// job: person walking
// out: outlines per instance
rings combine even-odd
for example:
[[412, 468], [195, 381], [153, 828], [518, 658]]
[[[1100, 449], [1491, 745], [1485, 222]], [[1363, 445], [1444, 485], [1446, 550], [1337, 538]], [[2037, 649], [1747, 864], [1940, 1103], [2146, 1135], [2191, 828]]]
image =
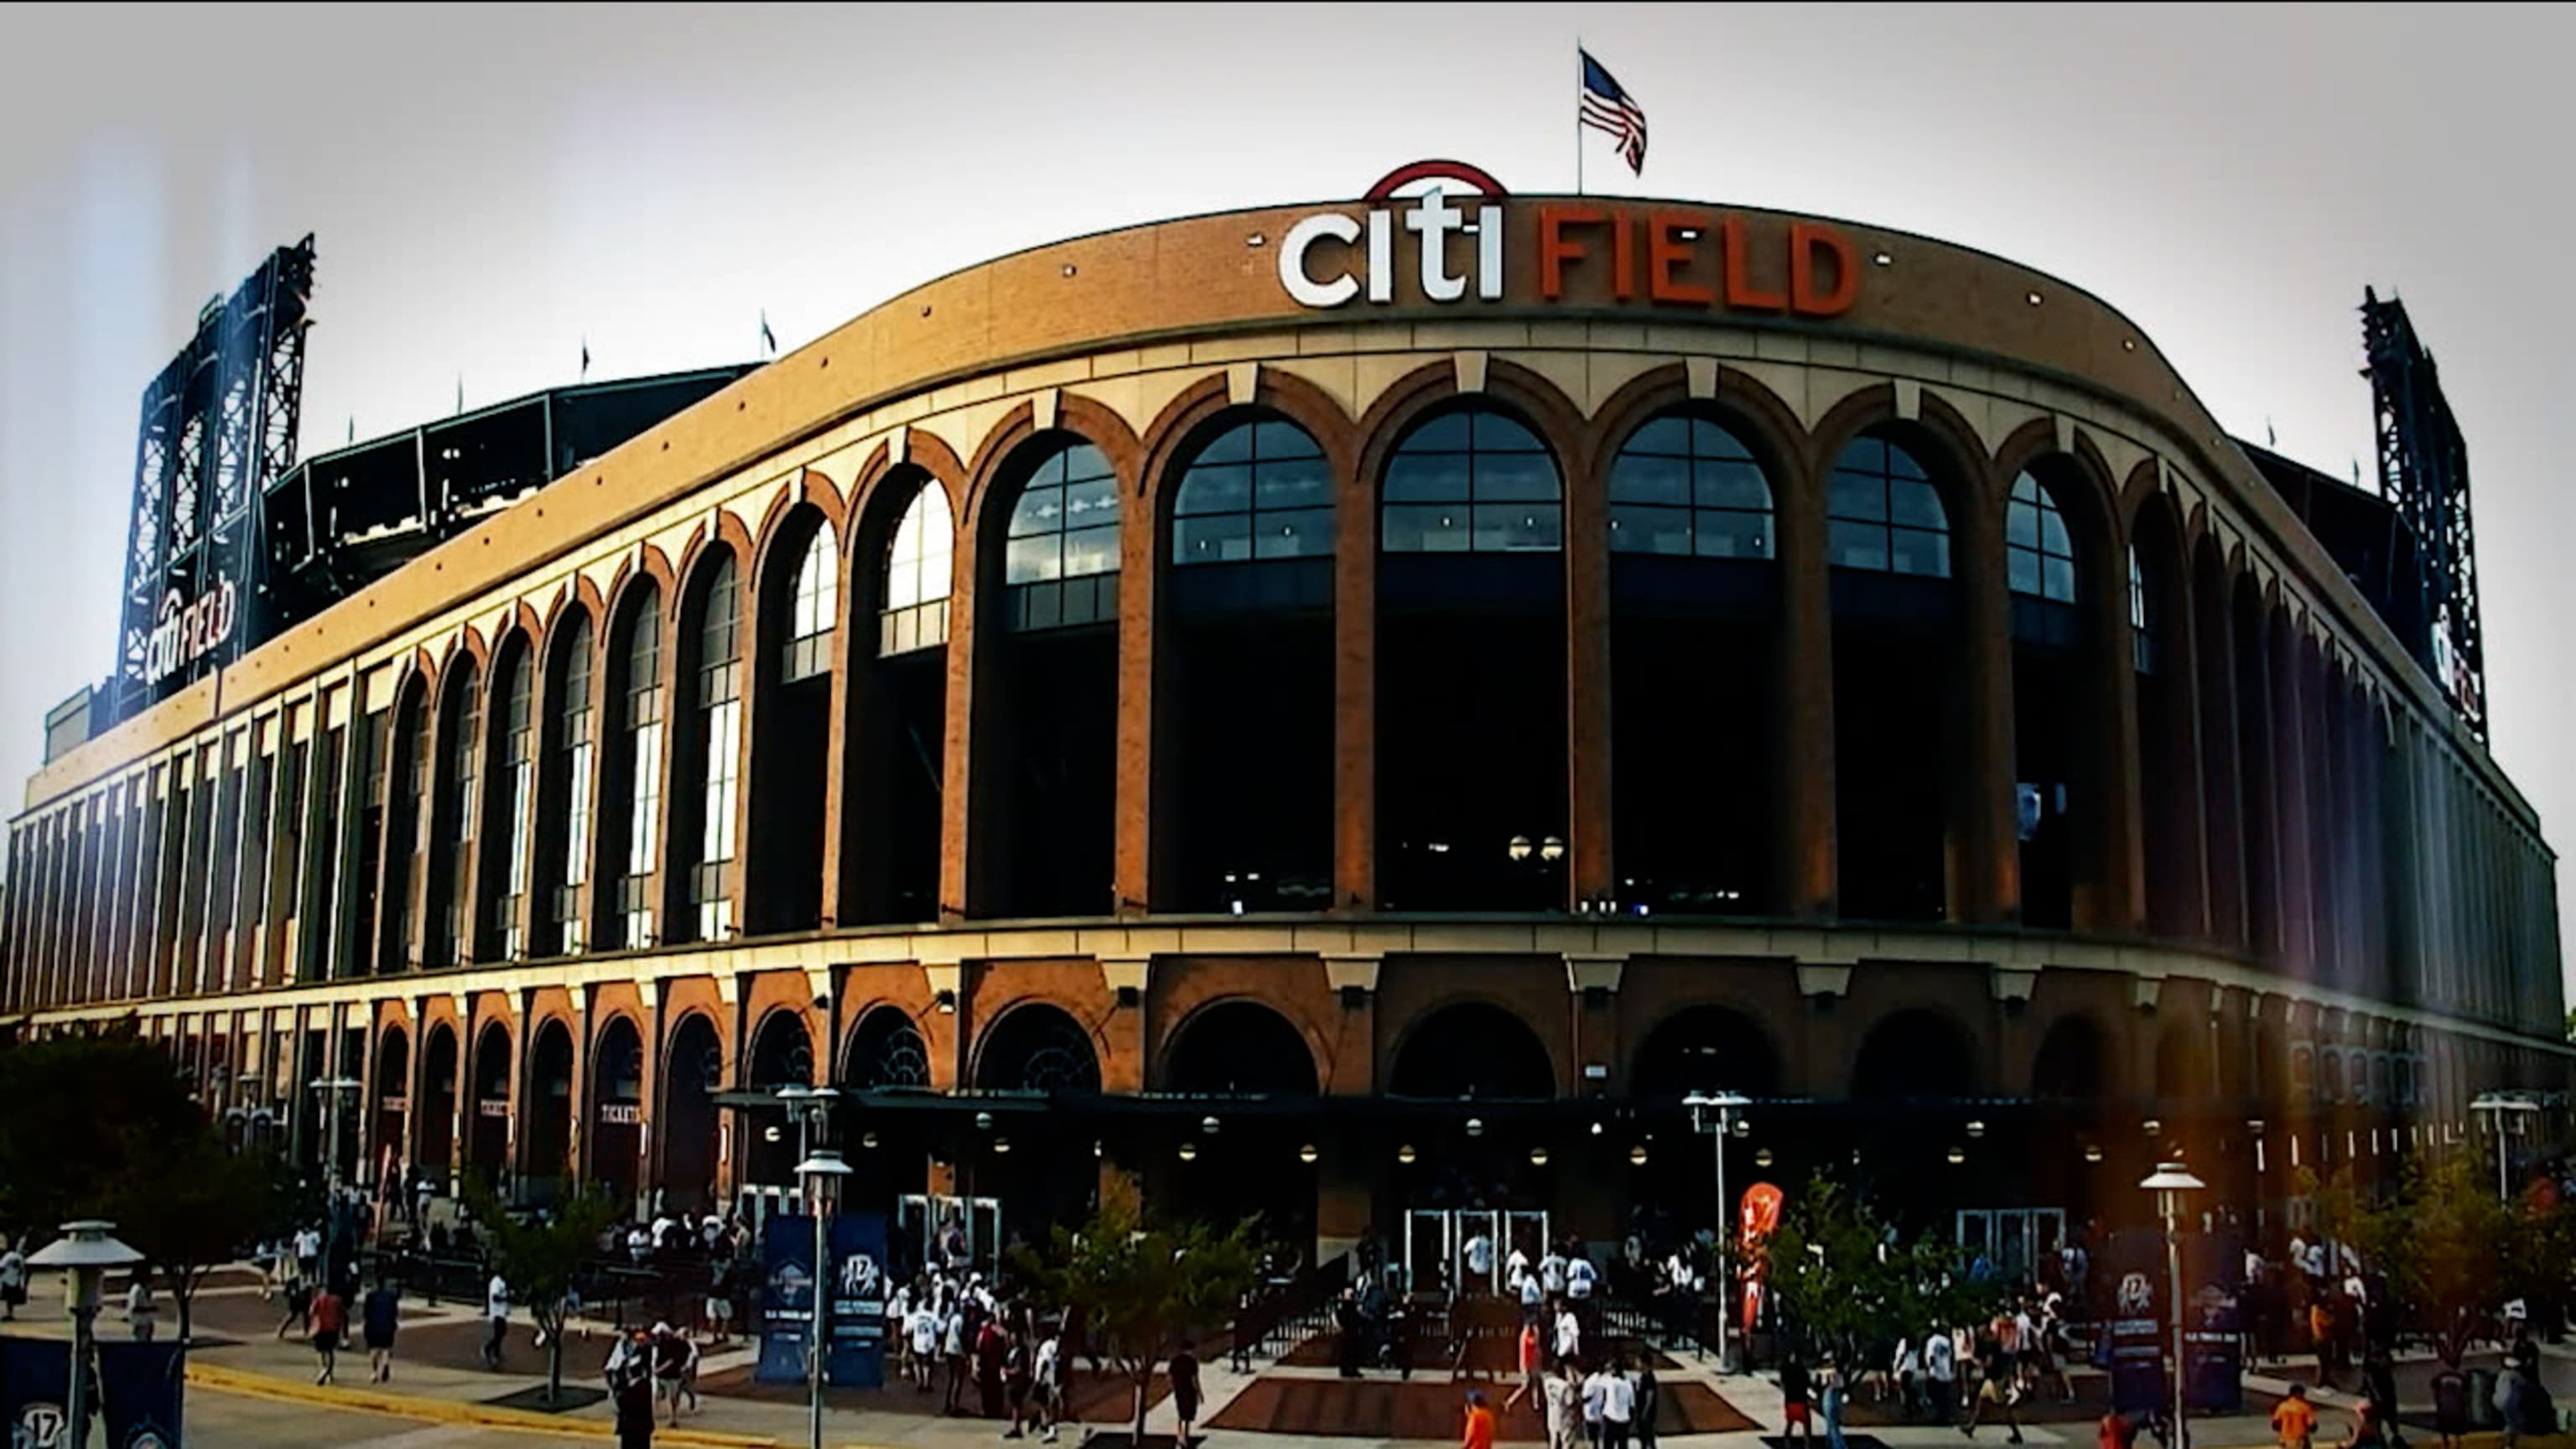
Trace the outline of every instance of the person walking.
[[1783, 1442], [1794, 1435], [1813, 1445], [1814, 1432], [1810, 1419], [1810, 1379], [1808, 1370], [1799, 1355], [1793, 1352], [1785, 1357], [1779, 1371], [1779, 1383], [1783, 1401]]
[[655, 1400], [667, 1406], [669, 1425], [676, 1427], [684, 1396], [690, 1401], [691, 1412], [696, 1412], [696, 1398], [692, 1381], [692, 1370], [698, 1353], [695, 1343], [666, 1322], [656, 1322], [651, 1335], [651, 1360]]
[[943, 1414], [956, 1415], [959, 1411], [969, 1373], [969, 1342], [966, 1332], [966, 1320], [963, 1300], [952, 1298], [945, 1308], [942, 1324], [942, 1351], [947, 1370], [946, 1389], [943, 1407]]
[[1657, 1449], [1657, 1421], [1661, 1400], [1660, 1386], [1651, 1357], [1642, 1359], [1634, 1384], [1635, 1396], [1633, 1427], [1638, 1449]]
[[1967, 1422], [1959, 1427], [1963, 1437], [1973, 1437], [1990, 1410], [2002, 1417], [2008, 1429], [2008, 1444], [2021, 1444], [2024, 1438], [2016, 1415], [2021, 1386], [2011, 1358], [1999, 1349], [1985, 1357], [1981, 1367], [1981, 1378], [1976, 1399]]
[[1495, 1412], [1486, 1405], [1486, 1397], [1482, 1391], [1470, 1389], [1467, 1394], [1461, 1445], [1463, 1449], [1494, 1449], [1495, 1437]]
[[389, 1383], [392, 1357], [399, 1321], [398, 1292], [387, 1279], [379, 1278], [362, 1303], [361, 1325], [364, 1342], [370, 1357], [370, 1382]]
[[508, 1327], [511, 1304], [510, 1288], [502, 1274], [495, 1270], [488, 1281], [485, 1311], [487, 1330], [480, 1352], [481, 1361], [486, 1370], [498, 1371], [502, 1366], [502, 1353]]
[[1627, 1449], [1636, 1407], [1635, 1386], [1626, 1376], [1625, 1358], [1613, 1358], [1603, 1385], [1601, 1449]]
[[1838, 1361], [1827, 1366], [1824, 1375], [1820, 1409], [1828, 1449], [1847, 1449], [1842, 1428], [1846, 1394], [1845, 1375]]
[[157, 1325], [158, 1307], [152, 1284], [151, 1271], [148, 1264], [137, 1268], [131, 1278], [125, 1305], [128, 1322], [133, 1339], [138, 1342], [149, 1342], [154, 1338]]
[[640, 1326], [629, 1331], [612, 1350], [604, 1370], [615, 1413], [615, 1430], [619, 1449], [650, 1449], [656, 1424], [656, 1407], [652, 1369], [653, 1347], [650, 1334]]
[[1540, 1340], [1536, 1321], [1530, 1320], [1523, 1323], [1517, 1337], [1517, 1365], [1520, 1381], [1500, 1408], [1506, 1413], [1526, 1395], [1530, 1399], [1534, 1412], [1545, 1413], [1540, 1381]]
[[302, 1272], [299, 1259], [289, 1249], [280, 1253], [277, 1264], [285, 1306], [274, 1337], [283, 1342], [290, 1332], [303, 1332], [308, 1318], [314, 1287], [313, 1281]]
[[1168, 1361], [1167, 1370], [1177, 1423], [1176, 1449], [1189, 1449], [1193, 1426], [1198, 1417], [1202, 1394], [1199, 1361], [1194, 1352], [1192, 1340], [1184, 1339]]
[[1045, 1331], [1034, 1355], [1031, 1369], [1033, 1398], [1044, 1441], [1051, 1444], [1058, 1440], [1058, 1427], [1064, 1417], [1062, 1342], [1060, 1328], [1051, 1324]]
[[1957, 1380], [1956, 1348], [1947, 1329], [1936, 1328], [1927, 1332], [1921, 1351], [1924, 1382], [1932, 1421], [1942, 1424], [1951, 1423], [1955, 1416]]
[[1028, 1416], [1032, 1386], [1031, 1349], [1021, 1328], [1015, 1325], [1010, 1329], [1002, 1366], [1003, 1388], [1010, 1426], [1001, 1437], [1009, 1440], [1024, 1437], [1024, 1424]]
[[1581, 1379], [1580, 1394], [1582, 1442], [1594, 1449], [1601, 1449], [1604, 1431], [1608, 1376], [1605, 1368], [1597, 1368]]
[[312, 1298], [308, 1321], [311, 1342], [320, 1363], [315, 1385], [327, 1385], [334, 1381], [336, 1356], [345, 1327], [345, 1306], [340, 1296], [326, 1283]]
[[2276, 1407], [2271, 1416], [2271, 1425], [2281, 1449], [2313, 1449], [2313, 1440], [2317, 1419], [2316, 1411], [2308, 1399], [2306, 1386], [2294, 1381], [2288, 1385], [2287, 1395]]
[[2434, 1422], [2441, 1449], [2461, 1449], [2461, 1440], [2470, 1428], [2469, 1404], [2470, 1384], [2456, 1353], [2446, 1353], [2431, 1383], [2431, 1392], [2434, 1404]]
[[974, 1338], [974, 1374], [978, 1395], [980, 1416], [987, 1419], [1003, 1418], [1003, 1391], [1002, 1372], [1008, 1346], [1007, 1337], [996, 1318], [981, 1315], [981, 1322]]
[[27, 1296], [27, 1270], [26, 1257], [17, 1239], [0, 1239], [0, 1321], [14, 1321], [16, 1308], [24, 1304]]

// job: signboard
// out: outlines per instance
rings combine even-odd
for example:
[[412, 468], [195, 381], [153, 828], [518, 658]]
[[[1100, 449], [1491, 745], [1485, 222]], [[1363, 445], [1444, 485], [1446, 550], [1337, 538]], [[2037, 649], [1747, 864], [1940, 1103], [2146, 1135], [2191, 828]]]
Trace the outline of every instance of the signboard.
[[488, 1118], [506, 1118], [510, 1109], [507, 1099], [487, 1099], [478, 1100], [478, 1112], [480, 1116]]
[[2187, 1407], [2195, 1412], [2230, 1414], [2242, 1411], [2242, 1283], [2243, 1243], [2239, 1233], [2222, 1232], [2185, 1235], [2179, 1246], [2186, 1315], [2184, 1322], [2184, 1389]]
[[606, 1102], [601, 1104], [599, 1111], [599, 1122], [608, 1125], [636, 1125], [641, 1123], [641, 1103]]
[[69, 1449], [67, 1396], [69, 1380], [70, 1344], [64, 1340], [0, 1337], [0, 1424], [6, 1427], [11, 1449]]
[[2112, 1407], [2123, 1413], [2157, 1413], [2171, 1407], [2165, 1374], [2164, 1263], [2160, 1233], [2129, 1229], [2114, 1234], [2102, 1261], [2113, 1291], [2111, 1316], [2100, 1339], [2097, 1358], [2110, 1373]]
[[813, 1225], [803, 1216], [770, 1217], [763, 1232], [764, 1289], [761, 1302], [759, 1352], [753, 1376], [756, 1382], [798, 1384], [806, 1381], [806, 1356], [815, 1291], [812, 1267]]
[[1778, 1227], [1785, 1198], [1783, 1190], [1768, 1182], [1758, 1182], [1745, 1191], [1738, 1210], [1740, 1254], [1743, 1263], [1742, 1304], [1742, 1331], [1749, 1336], [1756, 1330], [1763, 1292], [1763, 1255], [1769, 1239]]
[[172, 1449], [182, 1443], [182, 1419], [185, 1360], [181, 1344], [174, 1342], [122, 1342], [101, 1340], [97, 1345], [99, 1381], [108, 1449]]
[[395, 1114], [407, 1112], [409, 1105], [407, 1096], [388, 1096], [381, 1099], [379, 1110], [384, 1113]]
[[179, 589], [171, 589], [162, 597], [153, 626], [144, 643], [141, 672], [146, 687], [158, 686], [166, 677], [196, 663], [232, 637], [237, 612], [235, 586], [230, 578], [220, 578], [192, 603], [184, 600]]
[[829, 1351], [825, 1367], [828, 1382], [839, 1387], [881, 1387], [887, 1282], [887, 1223], [882, 1213], [836, 1214], [830, 1228], [832, 1290], [829, 1301]]

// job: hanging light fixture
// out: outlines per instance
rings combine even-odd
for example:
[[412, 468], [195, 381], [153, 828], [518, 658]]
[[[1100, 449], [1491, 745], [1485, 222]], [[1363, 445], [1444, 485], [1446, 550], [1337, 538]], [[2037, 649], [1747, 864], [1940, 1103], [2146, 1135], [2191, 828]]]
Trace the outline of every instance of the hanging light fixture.
[[1184, 1162], [1194, 1161], [1198, 1155], [1198, 1148], [1196, 1142], [1185, 1140], [1178, 1146], [1178, 1158]]
[[2099, 1163], [2103, 1158], [2103, 1151], [2099, 1143], [2087, 1143], [2083, 1150], [2083, 1159], [2089, 1163]]
[[1007, 1155], [1011, 1149], [1010, 1139], [1006, 1136], [997, 1136], [993, 1143], [993, 1150], [996, 1155]]
[[1545, 1166], [1549, 1159], [1548, 1149], [1542, 1145], [1532, 1147], [1529, 1151], [1529, 1160], [1533, 1166]]
[[1629, 1159], [1632, 1165], [1641, 1166], [1645, 1165], [1648, 1159], [1648, 1150], [1643, 1144], [1634, 1145], [1629, 1154]]
[[1297, 1154], [1300, 1161], [1310, 1165], [1318, 1161], [1319, 1153], [1317, 1147], [1312, 1143], [1307, 1143], [1300, 1146]]
[[1964, 1162], [1966, 1154], [1962, 1147], [1954, 1145], [1947, 1150], [1946, 1159], [1951, 1165], [1958, 1165]]
[[974, 1124], [979, 1131], [991, 1131], [995, 1122], [991, 1113], [980, 1111], [975, 1115]]
[[863, 1148], [873, 1150], [879, 1146], [879, 1137], [874, 1131], [869, 1131], [862, 1134], [861, 1144]]
[[1416, 1149], [1409, 1143], [1399, 1145], [1396, 1155], [1399, 1163], [1409, 1165], [1416, 1161]]
[[1480, 1117], [1470, 1117], [1465, 1124], [1466, 1134], [1471, 1137], [1480, 1137], [1484, 1130], [1484, 1125]]
[[1220, 1128], [1219, 1118], [1211, 1114], [1203, 1118], [1200, 1125], [1203, 1133], [1207, 1135], [1216, 1135]]
[[1563, 858], [1566, 850], [1566, 843], [1560, 836], [1550, 835], [1545, 838], [1538, 849], [1542, 860], [1553, 863]]
[[1981, 1139], [1986, 1129], [1986, 1124], [1980, 1119], [1971, 1119], [1965, 1125], [1965, 1132], [1970, 1139]]
[[1528, 836], [1514, 835], [1507, 844], [1507, 853], [1510, 859], [1516, 862], [1526, 861], [1532, 853], [1533, 845]]
[[1774, 1156], [1770, 1148], [1765, 1147], [1755, 1151], [1754, 1158], [1756, 1166], [1767, 1169], [1773, 1164]]

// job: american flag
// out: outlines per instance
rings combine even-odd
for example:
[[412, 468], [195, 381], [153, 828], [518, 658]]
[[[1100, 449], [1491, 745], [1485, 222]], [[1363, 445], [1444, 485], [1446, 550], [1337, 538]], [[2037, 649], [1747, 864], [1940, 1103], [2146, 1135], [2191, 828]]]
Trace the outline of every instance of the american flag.
[[1608, 72], [1584, 50], [1578, 49], [1582, 79], [1579, 101], [1579, 124], [1609, 133], [1618, 141], [1620, 153], [1634, 174], [1641, 174], [1647, 143], [1647, 126], [1643, 111]]

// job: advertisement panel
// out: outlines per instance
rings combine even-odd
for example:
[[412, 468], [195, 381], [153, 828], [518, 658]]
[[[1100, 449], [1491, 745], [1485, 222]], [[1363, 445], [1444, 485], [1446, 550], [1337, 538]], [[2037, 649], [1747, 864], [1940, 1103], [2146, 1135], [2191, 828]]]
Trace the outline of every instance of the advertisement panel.
[[839, 1387], [881, 1387], [887, 1282], [887, 1223], [882, 1213], [836, 1214], [829, 1229], [832, 1265], [829, 1305], [829, 1349], [825, 1370], [828, 1382]]

